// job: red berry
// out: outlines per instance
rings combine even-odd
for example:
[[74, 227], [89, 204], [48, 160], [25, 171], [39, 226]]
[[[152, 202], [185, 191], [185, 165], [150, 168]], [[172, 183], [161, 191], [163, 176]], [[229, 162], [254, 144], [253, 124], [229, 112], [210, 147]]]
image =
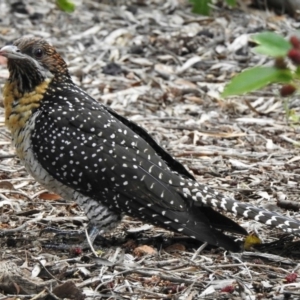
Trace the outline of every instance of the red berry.
[[282, 97], [286, 97], [291, 95], [296, 91], [296, 87], [293, 85], [290, 84], [282, 86], [280, 90], [280, 94]]
[[291, 283], [295, 282], [297, 278], [298, 275], [295, 273], [292, 273], [288, 274], [285, 278], [286, 282]]
[[71, 253], [75, 256], [78, 256], [82, 254], [82, 249], [79, 247], [75, 247], [71, 249]]
[[300, 42], [297, 36], [291, 36], [290, 38], [290, 42], [293, 46], [294, 49], [300, 49]]
[[226, 286], [220, 290], [222, 291], [220, 292], [233, 293], [235, 289], [236, 288], [232, 285], [227, 285], [229, 286]]
[[300, 65], [300, 50], [296, 49], [292, 49], [288, 52], [288, 56], [292, 61], [295, 65]]

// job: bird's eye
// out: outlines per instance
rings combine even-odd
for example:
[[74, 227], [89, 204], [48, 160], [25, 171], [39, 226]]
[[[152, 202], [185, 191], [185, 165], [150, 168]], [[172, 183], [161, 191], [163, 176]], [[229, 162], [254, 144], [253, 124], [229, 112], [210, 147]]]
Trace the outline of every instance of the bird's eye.
[[44, 53], [42, 49], [40, 48], [38, 48], [34, 50], [34, 56], [37, 58], [41, 58], [42, 57]]

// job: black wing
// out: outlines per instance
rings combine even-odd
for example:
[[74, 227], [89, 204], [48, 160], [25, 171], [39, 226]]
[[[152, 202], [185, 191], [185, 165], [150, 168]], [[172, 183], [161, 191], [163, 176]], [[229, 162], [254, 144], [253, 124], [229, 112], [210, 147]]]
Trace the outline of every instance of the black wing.
[[108, 107], [105, 107], [107, 111], [108, 111], [116, 118], [131, 129], [133, 131], [146, 141], [156, 152], [166, 163], [172, 171], [176, 172], [181, 175], [191, 179], [195, 180], [194, 176], [186, 170], [184, 166], [178, 161], [174, 159], [171, 155], [160, 146], [157, 143], [147, 132], [146, 130], [139, 126], [135, 123], [121, 116], [114, 111]]

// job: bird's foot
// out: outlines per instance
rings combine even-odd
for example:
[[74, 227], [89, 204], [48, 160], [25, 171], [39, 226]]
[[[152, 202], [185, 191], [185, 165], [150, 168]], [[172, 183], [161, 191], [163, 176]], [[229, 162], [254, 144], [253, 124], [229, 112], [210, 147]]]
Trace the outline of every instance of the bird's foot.
[[73, 249], [76, 253], [81, 251], [79, 249], [83, 250], [87, 249], [92, 248], [93, 243], [100, 231], [96, 226], [92, 225], [88, 226], [87, 230], [80, 231], [74, 230], [61, 230], [57, 228], [51, 227], [47, 227], [43, 229], [40, 233], [40, 235], [47, 233], [55, 233], [55, 242], [45, 243], [44, 242], [43, 247], [50, 249], [65, 250], [69, 250], [73, 252]]

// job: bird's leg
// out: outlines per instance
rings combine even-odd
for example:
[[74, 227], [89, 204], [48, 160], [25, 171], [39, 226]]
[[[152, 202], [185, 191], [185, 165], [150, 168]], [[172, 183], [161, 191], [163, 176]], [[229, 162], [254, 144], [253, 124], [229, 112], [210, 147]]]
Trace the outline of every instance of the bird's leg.
[[90, 244], [91, 242], [92, 246], [96, 238], [100, 232], [100, 228], [91, 222], [88, 225], [86, 232], [86, 237], [88, 237]]
[[55, 233], [56, 235], [56, 237], [63, 237], [68, 238], [74, 236], [80, 236], [82, 235], [82, 231], [76, 230], [67, 230], [57, 229], [59, 228], [49, 226], [45, 228], [40, 231], [40, 235], [44, 234], [45, 233]]
[[52, 227], [47, 227], [42, 230], [40, 234], [47, 232], [55, 233], [57, 239], [61, 238], [64, 240], [60, 243], [47, 243], [43, 245], [46, 248], [52, 248], [66, 250], [71, 250], [75, 248], [86, 249], [91, 248], [94, 242], [100, 231], [100, 230], [94, 223], [89, 223], [87, 229], [79, 231], [77, 230], [62, 230]]

